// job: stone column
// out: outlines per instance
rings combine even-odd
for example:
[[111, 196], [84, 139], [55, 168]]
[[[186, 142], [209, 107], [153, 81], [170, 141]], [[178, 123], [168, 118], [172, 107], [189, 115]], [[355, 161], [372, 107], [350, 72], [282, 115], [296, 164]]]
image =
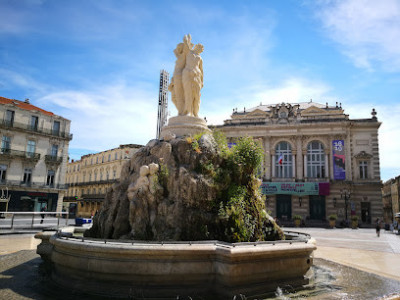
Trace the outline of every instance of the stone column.
[[271, 151], [272, 162], [271, 167], [272, 174], [272, 178], [273, 178], [277, 177], [275, 175], [275, 151]]
[[308, 174], [307, 173], [307, 153], [306, 149], [305, 151], [303, 150], [303, 162], [304, 166], [303, 164], [304, 172], [304, 178], [307, 178]]
[[264, 176], [266, 180], [270, 180], [271, 178], [271, 168], [272, 170], [270, 151], [270, 145], [269, 138], [264, 137], [263, 139], [264, 145], [264, 160], [265, 172]]
[[297, 177], [296, 174], [296, 151], [292, 151], [292, 175], [295, 179]]
[[325, 155], [325, 172], [324, 177], [327, 178], [329, 177], [329, 157], [327, 153]]

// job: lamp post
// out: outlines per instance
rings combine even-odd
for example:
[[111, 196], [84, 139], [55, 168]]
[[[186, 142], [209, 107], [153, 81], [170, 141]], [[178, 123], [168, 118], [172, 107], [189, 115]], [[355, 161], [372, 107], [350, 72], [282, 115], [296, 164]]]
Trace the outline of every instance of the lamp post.
[[351, 194], [347, 189], [343, 189], [342, 191], [341, 189], [341, 199], [344, 199], [345, 201], [345, 214], [346, 222], [347, 224], [348, 216], [347, 212], [348, 208], [348, 202], [351, 196]]

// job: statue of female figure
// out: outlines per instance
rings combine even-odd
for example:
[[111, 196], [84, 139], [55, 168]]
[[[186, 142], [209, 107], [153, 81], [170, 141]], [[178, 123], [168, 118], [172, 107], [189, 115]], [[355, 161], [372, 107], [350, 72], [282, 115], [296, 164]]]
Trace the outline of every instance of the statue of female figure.
[[185, 104], [184, 115], [188, 114], [193, 116], [198, 117], [198, 114], [200, 106], [200, 98], [201, 94], [200, 91], [203, 86], [203, 70], [202, 59], [200, 56], [204, 49], [203, 45], [198, 44], [192, 49], [191, 45], [190, 34], [188, 39], [186, 35], [184, 39], [184, 44], [186, 44], [188, 49], [186, 56], [186, 64], [183, 70], [182, 74], [182, 78], [184, 94]]
[[177, 45], [174, 51], [174, 53], [177, 58], [173, 75], [170, 85], [169, 84], [168, 89], [171, 93], [172, 102], [174, 103], [178, 111], [178, 115], [183, 115], [185, 104], [183, 88], [182, 79], [182, 72], [185, 65], [186, 59], [185, 46], [183, 42]]

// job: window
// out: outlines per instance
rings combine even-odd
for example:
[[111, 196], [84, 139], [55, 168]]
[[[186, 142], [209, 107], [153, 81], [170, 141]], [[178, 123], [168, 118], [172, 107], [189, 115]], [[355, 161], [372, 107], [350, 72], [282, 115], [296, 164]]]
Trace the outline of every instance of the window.
[[309, 143], [307, 147], [307, 177], [314, 178], [323, 178], [325, 175], [325, 154], [323, 144], [317, 141], [312, 141], [314, 142]]
[[118, 158], [118, 153], [116, 151], [115, 156], [115, 160], [119, 159]]
[[27, 149], [27, 156], [29, 157], [33, 157], [35, 153], [36, 142], [33, 140], [28, 140]]
[[275, 172], [276, 170], [275, 176], [281, 178], [291, 178], [293, 173], [292, 156], [291, 147], [289, 143], [285, 142], [281, 142], [276, 146], [275, 163]]
[[91, 176], [92, 174], [90, 172], [89, 177], [89, 182], [91, 182]]
[[104, 156], [102, 156], [102, 163], [104, 163]]
[[113, 170], [113, 179], [116, 179], [116, 170]]
[[104, 172], [100, 171], [100, 181], [102, 181], [103, 177], [103, 173]]
[[366, 161], [360, 161], [359, 164], [360, 175], [360, 179], [367, 179], [368, 177], [368, 162]]
[[[51, 150], [51, 156], [55, 158], [57, 157], [58, 151], [58, 145], [54, 144], [53, 143]], [[74, 172], [75, 170], [75, 165], [74, 167]]]
[[109, 154], [108, 159], [109, 163], [111, 160], [111, 154]]
[[7, 165], [0, 165], [0, 182], [5, 182], [6, 179]]
[[8, 126], [12, 127], [14, 123], [14, 116], [15, 112], [10, 110], [7, 110], [6, 112], [5, 125]]
[[1, 153], [9, 153], [10, 151], [11, 138], [8, 136], [3, 136], [2, 139], [1, 149]]
[[53, 126], [53, 135], [59, 136], [60, 132], [60, 122], [58, 121], [54, 121]]
[[26, 168], [28, 169], [24, 169], [23, 182], [25, 184], [29, 184], [31, 183], [32, 175], [32, 169]]
[[96, 157], [96, 163], [97, 165], [99, 160], [98, 157]]
[[109, 180], [109, 171], [107, 171], [106, 174], [106, 180]]
[[48, 170], [47, 178], [46, 183], [49, 186], [53, 187], [54, 185], [55, 171], [51, 170]]
[[38, 129], [38, 117], [36, 116], [31, 116], [31, 120], [30, 129], [33, 131], [37, 131]]

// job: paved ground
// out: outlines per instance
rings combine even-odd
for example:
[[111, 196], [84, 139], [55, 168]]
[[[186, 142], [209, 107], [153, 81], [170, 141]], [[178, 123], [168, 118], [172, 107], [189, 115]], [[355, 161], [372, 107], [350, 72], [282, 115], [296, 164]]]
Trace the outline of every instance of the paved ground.
[[352, 267], [368, 272], [394, 279], [400, 281], [400, 236], [387, 231], [381, 230], [380, 238], [376, 236], [375, 229], [332, 229], [310, 228], [295, 228], [296, 231], [308, 233], [316, 240], [318, 249], [314, 254], [316, 258], [321, 258]]
[[[373, 276], [378, 275], [388, 279], [375, 278], [371, 280], [371, 285], [381, 280], [378, 286], [384, 286], [390, 284], [393, 288], [385, 290], [387, 291], [400, 293], [400, 236], [382, 230], [379, 239], [376, 235], [374, 229], [360, 229], [354, 230], [350, 229], [288, 228], [290, 230], [308, 233], [315, 239], [318, 247], [314, 254], [315, 258], [327, 260], [367, 272]], [[52, 288], [42, 292], [42, 286], [38, 286], [41, 281], [31, 276], [37, 276], [40, 259], [34, 250], [39, 242], [30, 234], [14, 234], [6, 235], [2, 234], [0, 238], [0, 299], [50, 299], [54, 299], [54, 292], [58, 288]], [[39, 298], [37, 294], [31, 295], [31, 291], [41, 291]], [[346, 280], [352, 281], [350, 274]], [[72, 294], [70, 299], [78, 299]], [[354, 299], [347, 297], [336, 299]], [[317, 299], [325, 299], [324, 295]], [[365, 297], [360, 297], [356, 299], [365, 299]]]

